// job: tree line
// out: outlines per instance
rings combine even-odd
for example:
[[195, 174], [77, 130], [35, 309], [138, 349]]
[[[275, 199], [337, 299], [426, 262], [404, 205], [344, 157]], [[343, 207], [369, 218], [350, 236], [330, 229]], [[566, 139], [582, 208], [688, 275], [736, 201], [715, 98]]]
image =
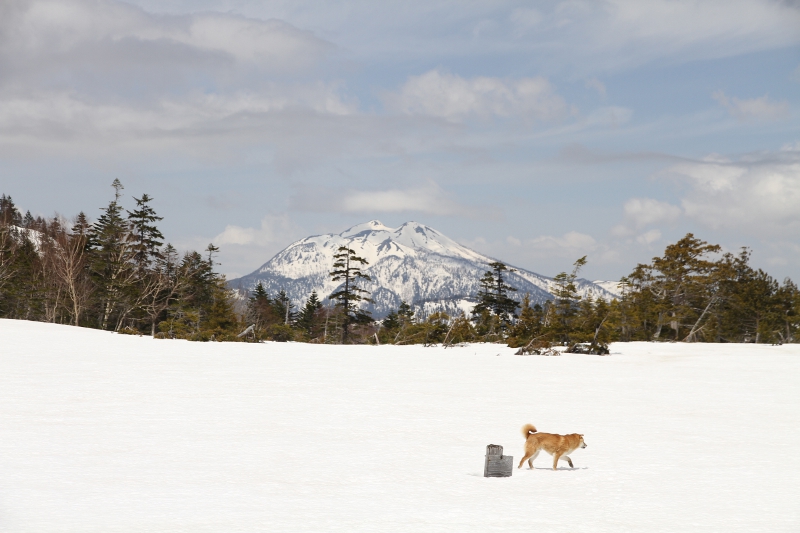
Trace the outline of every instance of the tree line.
[[129, 211], [123, 207], [123, 184], [113, 180], [114, 196], [92, 224], [82, 211], [70, 222], [59, 216], [48, 219], [20, 213], [10, 196], [0, 195], [0, 317], [51, 322], [166, 338], [229, 341], [297, 341], [321, 343], [443, 344], [447, 346], [470, 342], [500, 342], [520, 349], [520, 353], [540, 353], [557, 344], [601, 353], [613, 341], [739, 342], [772, 343], [797, 342], [800, 325], [800, 290], [789, 278], [780, 283], [765, 272], [750, 265], [751, 250], [744, 248], [737, 254], [722, 253], [721, 247], [701, 240], [690, 234], [665, 248], [664, 254], [636, 267], [619, 282], [620, 296], [611, 300], [583, 298], [575, 283], [587, 257], [576, 260], [570, 271], [557, 274], [548, 290], [554, 298], [543, 303], [532, 303], [529, 295], [522, 295], [507, 281], [512, 269], [500, 262], [492, 262], [480, 281], [473, 308], [454, 317], [440, 311], [420, 318], [406, 301], [381, 320], [375, 320], [362, 306], [371, 301], [362, 283], [371, 279], [363, 270], [369, 263], [347, 247], [337, 249], [329, 275], [338, 287], [330, 296], [312, 293], [303, 306], [297, 310], [284, 290], [270, 296], [260, 283], [244, 300], [228, 288], [224, 277], [215, 271], [217, 248], [211, 243], [203, 252], [191, 251], [181, 254], [162, 236], [150, 195], [133, 196]]
[[382, 320], [376, 321], [359, 306], [370, 297], [358, 283], [371, 279], [361, 271], [368, 261], [356, 256], [352, 248], [340, 247], [335, 257], [330, 279], [343, 282], [330, 298], [336, 305], [324, 308], [315, 292], [297, 317], [284, 309], [285, 294], [277, 296], [268, 307], [256, 302], [270, 302], [260, 285], [249, 303], [250, 316], [260, 327], [262, 338], [274, 338], [279, 331], [283, 338], [316, 342], [348, 342], [390, 344], [442, 344], [446, 346], [471, 342], [501, 342], [520, 349], [518, 353], [540, 353], [549, 351], [554, 345], [565, 345], [577, 351], [603, 353], [613, 341], [634, 341], [770, 343], [776, 344], [797, 342], [800, 328], [800, 290], [789, 278], [780, 283], [765, 272], [750, 265], [751, 250], [744, 248], [737, 254], [723, 253], [720, 246], [707, 243], [690, 234], [665, 248], [664, 254], [645, 264], [639, 264], [619, 282], [619, 296], [610, 300], [582, 296], [576, 283], [581, 269], [588, 263], [585, 256], [575, 261], [571, 269], [555, 276], [549, 290], [554, 298], [543, 303], [532, 303], [529, 294], [516, 299], [517, 290], [506, 281], [513, 270], [501, 262], [493, 262], [483, 276], [471, 310], [454, 316], [438, 311], [424, 318], [416, 316], [412, 306], [403, 302]]
[[6, 318], [52, 322], [136, 334], [147, 334], [164, 338], [183, 338], [195, 340], [232, 339], [241, 323], [234, 309], [234, 301], [224, 278], [214, 270], [214, 256], [219, 249], [210, 244], [203, 254], [193, 251], [180, 254], [172, 244], [164, 244], [164, 237], [157, 226], [161, 219], [151, 205], [153, 199], [146, 194], [134, 198], [129, 211], [122, 206], [123, 186], [118, 179], [113, 181], [114, 196], [93, 224], [83, 211], [70, 221], [57, 215], [50, 219], [20, 213], [10, 196], [0, 195], [0, 316]]

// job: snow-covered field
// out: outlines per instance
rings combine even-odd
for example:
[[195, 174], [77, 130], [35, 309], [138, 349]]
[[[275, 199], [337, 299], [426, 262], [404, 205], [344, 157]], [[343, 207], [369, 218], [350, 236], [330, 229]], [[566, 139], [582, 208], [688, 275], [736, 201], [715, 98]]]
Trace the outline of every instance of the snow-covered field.
[[[800, 531], [800, 346], [615, 344], [611, 356], [520, 357], [501, 345], [477, 345], [461, 348], [315, 346], [299, 344], [234, 344], [157, 340], [41, 323], [0, 320], [0, 532], [353, 532], [630, 531], [665, 532]], [[529, 421], [545, 432], [584, 433], [588, 447], [571, 454], [576, 467], [552, 471], [550, 456], [540, 454], [534, 471], [514, 469], [513, 478], [482, 478], [485, 445], [501, 444], [518, 462], [524, 442], [518, 428]]]

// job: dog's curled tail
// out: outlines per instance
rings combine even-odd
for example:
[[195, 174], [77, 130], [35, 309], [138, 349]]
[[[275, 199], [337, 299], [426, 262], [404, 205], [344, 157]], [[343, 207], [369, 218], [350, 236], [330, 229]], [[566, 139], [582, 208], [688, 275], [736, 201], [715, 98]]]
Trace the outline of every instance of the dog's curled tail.
[[527, 424], [522, 427], [522, 432], [523, 436], [527, 439], [530, 434], [538, 432], [537, 431], [537, 430], [533, 424]]

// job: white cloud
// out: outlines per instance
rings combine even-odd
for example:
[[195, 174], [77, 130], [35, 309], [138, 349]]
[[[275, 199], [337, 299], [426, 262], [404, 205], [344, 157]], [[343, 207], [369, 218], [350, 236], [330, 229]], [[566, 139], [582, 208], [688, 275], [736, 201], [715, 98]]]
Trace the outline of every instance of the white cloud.
[[526, 245], [541, 250], [562, 251], [567, 251], [571, 253], [574, 251], [581, 252], [587, 252], [596, 249], [597, 243], [595, 239], [589, 235], [575, 231], [571, 231], [560, 237], [552, 236], [543, 236], [537, 237], [526, 242]]
[[777, 152], [751, 155], [736, 162], [726, 162], [714, 158], [708, 162], [690, 163], [673, 166], [667, 172], [687, 182], [691, 187], [681, 201], [686, 215], [712, 228], [730, 228], [749, 233], [769, 232], [773, 236], [783, 234], [796, 234], [800, 227], [800, 150], [790, 145]]
[[596, 78], [591, 78], [585, 81], [585, 86], [596, 91], [602, 98], [606, 97], [607, 93], [605, 84]]
[[[334, 35], [343, 48], [375, 58], [400, 58], [414, 64], [447, 64], [445, 58], [457, 57], [459, 61], [486, 58], [502, 54], [515, 53], [525, 57], [525, 64], [560, 71], [568, 69], [583, 77], [605, 71], [627, 68], [661, 60], [671, 63], [732, 56], [758, 51], [787, 47], [800, 43], [800, 11], [793, 0], [589, 0], [508, 2], [493, 0], [443, 0], [410, 3], [405, 1], [356, 2], [345, 0], [307, 3], [295, 0], [272, 0], [268, 2], [222, 2], [226, 6], [235, 5], [237, 10], [259, 18], [282, 18], [303, 27], [324, 29], [326, 35]], [[162, 10], [167, 10], [155, 0], [130, 0]], [[188, 9], [199, 9], [191, 2], [179, 2]]]
[[790, 110], [789, 104], [785, 101], [777, 102], [770, 100], [767, 95], [761, 97], [750, 99], [739, 99], [735, 97], [728, 97], [723, 91], [717, 91], [711, 96], [719, 103], [728, 110], [731, 115], [740, 120], [744, 121], [759, 120], [763, 121], [776, 120], [788, 118]]
[[567, 105], [545, 78], [524, 78], [513, 80], [485, 77], [478, 77], [467, 79], [437, 70], [432, 70], [424, 74], [410, 77], [398, 93], [387, 94], [385, 100], [389, 109], [403, 113], [439, 117], [453, 120], [474, 116], [483, 118], [496, 117], [531, 117], [544, 120], [552, 120], [563, 116], [567, 111]]
[[636, 240], [639, 244], [644, 245], [648, 245], [659, 240], [662, 235], [660, 231], [656, 229], [652, 229], [638, 236]]
[[623, 238], [632, 236], [636, 232], [627, 226], [628, 225], [621, 224], [613, 226], [611, 230], [611, 234], [616, 237], [620, 237]]
[[418, 211], [428, 213], [437, 213], [450, 214], [461, 209], [437, 186], [429, 184], [429, 186], [413, 189], [392, 189], [380, 191], [353, 191], [344, 198], [342, 204], [342, 209], [347, 212], [397, 212]]
[[[304, 232], [292, 222], [286, 214], [268, 214], [263, 217], [259, 227], [244, 227], [236, 225], [227, 225], [224, 230], [213, 238], [211, 242], [220, 247], [221, 268], [229, 280], [251, 272], [289, 244], [294, 241], [305, 236]], [[187, 248], [203, 249], [208, 241], [199, 237], [193, 239]]]
[[[311, 64], [332, 46], [312, 34], [279, 20], [258, 20], [230, 14], [216, 13], [203, 13], [188, 15], [154, 15], [126, 3], [108, 0], [22, 0], [6, 12], [5, 31], [12, 35], [2, 48], [3, 53], [23, 53], [28, 56], [68, 56], [71, 51], [83, 51], [86, 44], [105, 46], [127, 40], [149, 43], [167, 48], [176, 44], [199, 50], [225, 54], [237, 60], [263, 67], [293, 70]], [[125, 61], [125, 57], [121, 55], [117, 59]]]
[[115, 0], [18, 0], [0, 7], [0, 123], [0, 137], [7, 141], [41, 145], [53, 139], [72, 141], [76, 139], [160, 139], [169, 135], [195, 138], [233, 128], [257, 130], [263, 115], [293, 109], [333, 115], [353, 114], [357, 104], [341, 96], [342, 86], [337, 82], [297, 81], [297, 75], [317, 63], [333, 45], [280, 20], [259, 20], [231, 14], [205, 13], [178, 15], [157, 15]]
[[681, 61], [725, 57], [754, 51], [793, 45], [800, 42], [800, 9], [786, 2], [743, 0], [707, 0], [700, 2], [692, 0], [606, 0], [601, 2], [563, 2], [572, 5], [581, 5], [582, 9], [572, 11], [568, 16], [562, 15], [566, 32], [571, 36], [570, 43], [577, 53], [591, 56], [595, 61], [589, 68], [615, 68], [619, 66], [643, 64], [658, 58], [671, 57]]
[[261, 87], [261, 93], [241, 92], [230, 94], [193, 94], [180, 97], [168, 97], [143, 105], [125, 101], [104, 103], [94, 102], [67, 92], [41, 92], [15, 97], [0, 99], [0, 135], [8, 138], [31, 135], [38, 139], [113, 135], [135, 138], [145, 134], [154, 136], [207, 134], [211, 129], [229, 129], [235, 122], [250, 119], [249, 123], [239, 123], [240, 127], [253, 127], [264, 114], [298, 108], [324, 114], [343, 115], [355, 113], [355, 104], [342, 100], [336, 85], [317, 84], [297, 87], [274, 85]]
[[675, 221], [681, 214], [681, 208], [668, 203], [648, 198], [632, 198], [625, 203], [623, 209], [625, 217], [637, 228], [658, 223]]
[[296, 230], [291, 223], [287, 215], [283, 214], [281, 215], [266, 215], [261, 221], [261, 225], [257, 228], [229, 225], [219, 234], [212, 239], [212, 242], [217, 245], [251, 245], [263, 247], [278, 243], [286, 243], [286, 235], [296, 233]]
[[635, 241], [641, 245], [648, 245], [659, 240], [662, 235], [659, 229], [651, 229], [636, 236], [639, 231], [648, 226], [673, 223], [679, 219], [683, 212], [681, 208], [672, 204], [649, 198], [631, 198], [623, 205], [624, 222], [611, 228], [610, 232], [613, 237], [626, 240], [629, 244], [633, 242], [632, 236], [636, 235]]
[[444, 190], [433, 181], [421, 186], [402, 189], [368, 190], [331, 190], [323, 188], [303, 189], [291, 199], [291, 207], [299, 210], [325, 212], [366, 213], [388, 213], [417, 212], [435, 215], [445, 215], [462, 216], [470, 218], [495, 218], [497, 214], [494, 209], [462, 205], [454, 197], [452, 193]]

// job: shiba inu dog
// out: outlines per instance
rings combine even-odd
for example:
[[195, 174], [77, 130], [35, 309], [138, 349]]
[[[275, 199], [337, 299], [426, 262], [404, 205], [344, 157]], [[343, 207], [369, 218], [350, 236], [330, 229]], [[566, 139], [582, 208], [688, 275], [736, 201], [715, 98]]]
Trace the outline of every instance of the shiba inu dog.
[[553, 456], [553, 470], [557, 470], [557, 464], [559, 460], [565, 461], [573, 468], [573, 463], [568, 454], [579, 448], [585, 448], [587, 447], [582, 434], [575, 434], [563, 435], [544, 433], [538, 433], [535, 427], [531, 424], [526, 424], [522, 429], [523, 436], [526, 438], [523, 457], [519, 464], [518, 468], [521, 468], [526, 459], [531, 469], [533, 469], [533, 462], [542, 450]]

